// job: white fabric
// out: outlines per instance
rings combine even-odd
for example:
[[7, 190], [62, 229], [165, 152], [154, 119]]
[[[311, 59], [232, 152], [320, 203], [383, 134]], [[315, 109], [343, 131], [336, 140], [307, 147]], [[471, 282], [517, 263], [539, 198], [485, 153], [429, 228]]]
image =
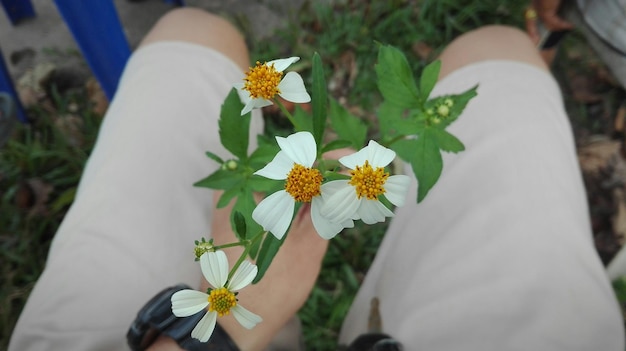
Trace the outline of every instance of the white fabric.
[[[104, 120], [95, 149], [84, 172], [76, 199], [54, 239], [45, 270], [36, 285], [21, 316], [11, 341], [10, 350], [127, 350], [125, 335], [139, 308], [160, 289], [182, 282], [197, 288], [201, 278], [200, 268], [193, 258], [194, 240], [209, 236], [212, 207], [211, 190], [191, 186], [215, 170], [217, 164], [205, 156], [204, 151], [210, 150], [228, 159], [230, 154], [219, 143], [217, 120], [221, 104], [233, 84], [243, 80], [243, 72], [232, 61], [216, 51], [196, 45], [178, 42], [165, 42], [150, 45], [137, 51], [129, 61], [118, 90]], [[254, 113], [251, 134], [262, 133], [262, 121], [259, 113]]]
[[543, 71], [521, 63], [498, 61], [486, 61], [457, 70], [437, 84], [433, 96], [460, 92], [480, 82], [478, 96], [469, 104], [465, 114], [449, 128], [466, 146], [466, 152], [445, 155], [443, 175], [423, 203], [415, 205], [416, 185], [414, 180], [406, 205], [398, 209], [376, 258], [344, 323], [340, 339], [346, 344], [366, 331], [371, 298], [378, 296], [384, 331], [399, 339], [407, 350], [606, 350], [624, 351], [624, 333], [621, 315], [607, 277], [593, 246], [585, 194], [576, 157], [572, 135], [556, 82]]

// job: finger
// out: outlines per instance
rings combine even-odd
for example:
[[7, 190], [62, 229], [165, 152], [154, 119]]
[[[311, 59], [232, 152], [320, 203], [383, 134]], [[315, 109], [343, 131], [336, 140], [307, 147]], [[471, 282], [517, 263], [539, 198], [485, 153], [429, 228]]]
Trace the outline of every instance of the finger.
[[540, 37], [539, 32], [537, 26], [537, 20], [535, 19], [530, 18], [526, 17], [525, 22], [526, 31], [530, 38], [532, 42], [536, 45], [539, 43]]

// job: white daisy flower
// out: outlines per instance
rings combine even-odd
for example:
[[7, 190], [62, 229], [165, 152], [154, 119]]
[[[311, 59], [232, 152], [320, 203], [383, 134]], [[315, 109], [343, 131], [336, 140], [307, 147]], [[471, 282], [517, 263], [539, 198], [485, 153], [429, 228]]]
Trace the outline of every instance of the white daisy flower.
[[300, 57], [289, 57], [291, 58], [273, 60], [262, 64], [257, 61], [255, 67], [250, 67], [244, 79], [244, 83], [235, 84], [235, 87], [243, 104], [245, 105], [241, 112], [241, 116], [247, 113], [253, 109], [272, 105], [272, 100], [277, 94], [286, 100], [296, 103], [305, 103], [311, 101], [311, 97], [307, 92], [302, 77], [296, 72], [289, 72], [283, 76], [283, 71], [292, 64], [298, 61]]
[[394, 206], [400, 206], [404, 204], [410, 181], [409, 177], [405, 175], [399, 175], [389, 176], [384, 167], [391, 163], [395, 157], [395, 152], [380, 145], [372, 139], [368, 145], [356, 153], [340, 158], [339, 162], [352, 170], [350, 180], [342, 180], [332, 181], [326, 184], [333, 187], [333, 192], [326, 192], [324, 196], [325, 204], [321, 211], [322, 216], [335, 223], [341, 222], [347, 219], [355, 220], [360, 219], [367, 224], [372, 224], [385, 221], [385, 217], [392, 217], [393, 213], [378, 200], [379, 195], [384, 195]]
[[331, 239], [344, 228], [352, 228], [354, 222], [350, 219], [334, 222], [330, 222], [319, 213], [325, 201], [321, 195], [332, 188], [322, 184], [323, 177], [318, 169], [312, 167], [317, 157], [317, 148], [313, 135], [308, 132], [298, 132], [285, 138], [275, 137], [281, 150], [269, 164], [254, 173], [267, 178], [277, 180], [285, 180], [285, 190], [278, 191], [263, 199], [252, 213], [252, 218], [266, 230], [271, 232], [277, 239], [282, 239], [292, 220], [296, 202], [311, 202], [311, 216], [314, 227], [320, 236], [325, 239]]
[[207, 281], [214, 287], [207, 293], [189, 289], [179, 291], [172, 295], [171, 301], [173, 314], [178, 317], [186, 317], [196, 314], [204, 309], [208, 311], [191, 332], [192, 337], [204, 342], [208, 341], [214, 330], [218, 316], [228, 315], [231, 311], [234, 317], [243, 327], [250, 329], [262, 321], [261, 317], [251, 312], [239, 305], [235, 292], [249, 285], [257, 275], [258, 267], [248, 261], [243, 261], [230, 280], [228, 280], [229, 266], [225, 253], [221, 251], [204, 253], [200, 258], [202, 272]]

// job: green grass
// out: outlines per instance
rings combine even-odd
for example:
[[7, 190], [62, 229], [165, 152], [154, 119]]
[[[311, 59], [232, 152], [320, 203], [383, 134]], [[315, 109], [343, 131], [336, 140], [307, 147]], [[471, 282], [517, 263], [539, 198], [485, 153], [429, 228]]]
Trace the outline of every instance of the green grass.
[[[415, 75], [457, 35], [487, 24], [500, 23], [521, 26], [526, 1], [466, 0], [421, 1], [391, 0], [382, 1], [344, 0], [328, 6], [310, 0], [302, 8], [291, 13], [288, 27], [277, 32], [273, 38], [251, 43], [252, 59], [264, 60], [295, 55], [303, 57], [299, 66], [306, 80], [309, 75], [310, 59], [314, 52], [319, 52], [325, 63], [328, 82], [339, 86], [333, 92], [334, 97], [341, 100], [372, 126], [371, 135], [377, 132], [372, 118], [380, 98], [375, 85], [374, 66], [379, 43], [392, 44], [406, 53]], [[30, 111], [36, 122], [28, 126], [20, 126], [12, 139], [0, 151], [0, 270], [0, 349], [5, 349], [17, 318], [44, 264], [50, 242], [72, 199], [78, 180], [97, 134], [99, 119], [91, 110], [84, 92], [72, 91], [59, 94], [51, 91], [52, 109], [44, 106]], [[331, 242], [320, 277], [307, 302], [299, 314], [304, 326], [304, 336], [309, 350], [335, 350], [341, 323], [384, 235], [385, 224], [346, 230]], [[84, 142], [78, 147], [56, 127], [55, 121], [68, 113], [81, 117], [80, 130]], [[46, 201], [35, 212], [36, 195], [31, 194], [27, 185], [34, 182], [46, 185], [50, 190]], [[267, 117], [269, 131], [284, 132], [279, 117], [271, 115]], [[568, 111], [576, 117], [586, 110], [574, 101], [568, 100]], [[418, 44], [431, 48], [431, 52], [423, 58], [413, 49]], [[349, 69], [356, 69], [357, 77], [350, 77]]]
[[[80, 91], [65, 92], [62, 96], [52, 89], [50, 104], [45, 107], [38, 107], [28, 111], [34, 122], [29, 125], [17, 124], [13, 137], [1, 148], [0, 156], [0, 249], [0, 349], [6, 349], [9, 338], [21, 310], [45, 263], [50, 242], [72, 201], [77, 184], [97, 134], [100, 118], [93, 113], [84, 92]], [[76, 121], [78, 129], [74, 133], [63, 132], [58, 126], [69, 121]], [[81, 116], [75, 120], [70, 116]]]

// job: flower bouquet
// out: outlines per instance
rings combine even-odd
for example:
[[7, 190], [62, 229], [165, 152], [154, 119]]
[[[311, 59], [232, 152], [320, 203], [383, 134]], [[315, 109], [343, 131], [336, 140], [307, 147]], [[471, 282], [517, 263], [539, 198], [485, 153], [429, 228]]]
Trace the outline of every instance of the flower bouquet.
[[[208, 341], [219, 317], [231, 313], [242, 326], [251, 330], [262, 318], [239, 305], [237, 291], [261, 280], [286, 237], [294, 216], [301, 210], [309, 211], [315, 230], [323, 239], [331, 239], [360, 220], [366, 224], [382, 222], [393, 216], [392, 207], [404, 205], [411, 178], [403, 174], [393, 174], [392, 163], [397, 156], [410, 165], [418, 184], [417, 203], [423, 201], [438, 179], [443, 169], [442, 152], [458, 153], [464, 150], [464, 144], [446, 129], [459, 117], [467, 104], [476, 94], [476, 86], [460, 94], [430, 97], [438, 78], [441, 63], [437, 60], [425, 67], [419, 81], [415, 80], [404, 54], [395, 47], [380, 45], [375, 72], [383, 101], [378, 110], [377, 140], [368, 140], [368, 126], [329, 97], [321, 57], [316, 53], [312, 59], [312, 85], [308, 91], [301, 76], [295, 71], [286, 72], [290, 65], [298, 61], [298, 56], [255, 64], [235, 86], [222, 104], [219, 122], [220, 143], [233, 155], [227, 161], [208, 151], [207, 156], [222, 166], [194, 185], [223, 191], [216, 205], [219, 209], [234, 202], [230, 220], [238, 241], [216, 246], [212, 240], [201, 239], [195, 242], [195, 259], [200, 262], [203, 274], [212, 287], [205, 291], [181, 290], [171, 297], [173, 313], [179, 317], [187, 317], [203, 311], [207, 311], [190, 335], [201, 341]], [[259, 135], [257, 149], [248, 154], [251, 110], [276, 104], [293, 126], [293, 134], [272, 139]], [[223, 249], [235, 246], [243, 246], [243, 252], [234, 265], [230, 266]], [[299, 108], [290, 113], [277, 97], [296, 103], [311, 103], [311, 113]], [[344, 148], [359, 150], [336, 160], [324, 158], [327, 152]], [[257, 204], [254, 193], [266, 194], [265, 198]], [[328, 137], [327, 130], [332, 130], [333, 138]]]

